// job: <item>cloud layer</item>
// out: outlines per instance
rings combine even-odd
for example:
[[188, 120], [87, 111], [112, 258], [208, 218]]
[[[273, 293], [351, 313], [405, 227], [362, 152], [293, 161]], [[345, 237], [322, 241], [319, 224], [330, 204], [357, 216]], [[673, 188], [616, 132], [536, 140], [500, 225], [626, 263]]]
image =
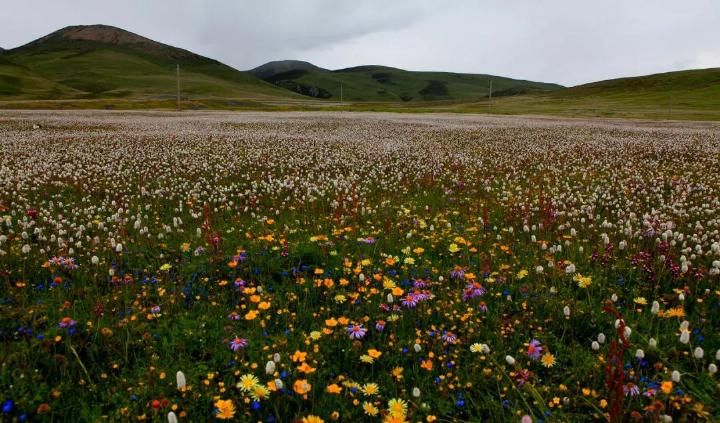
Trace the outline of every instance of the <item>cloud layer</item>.
[[492, 74], [572, 85], [609, 78], [701, 67], [720, 67], [720, 3], [716, 0], [689, 0], [682, 2], [666, 0], [605, 0], [601, 2], [562, 0], [488, 0], [482, 1], [460, 0], [441, 2], [426, 0], [366, 0], [359, 2], [331, 0], [206, 1], [130, 0], [120, 2], [37, 0], [6, 0], [0, 11], [0, 47], [16, 47], [67, 25], [102, 23], [121, 27], [159, 41], [181, 47], [215, 58], [240, 69], [249, 69], [268, 61], [290, 58], [307, 60], [324, 67], [339, 68], [364, 64], [381, 64], [415, 70], [439, 70]]

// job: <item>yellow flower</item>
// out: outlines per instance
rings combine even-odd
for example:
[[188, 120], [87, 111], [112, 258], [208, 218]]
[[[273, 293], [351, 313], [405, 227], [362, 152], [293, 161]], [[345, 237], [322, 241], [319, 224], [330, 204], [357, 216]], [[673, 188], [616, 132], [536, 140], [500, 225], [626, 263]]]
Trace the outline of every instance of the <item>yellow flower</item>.
[[643, 297], [637, 297], [635, 298], [634, 299], [634, 303], [641, 305], [647, 305], [647, 300]]
[[173, 266], [165, 262], [160, 268], [161, 271], [167, 271], [171, 269], [172, 267]]
[[451, 243], [448, 249], [451, 253], [455, 253], [459, 251], [460, 251], [460, 249], [456, 243]]
[[592, 278], [589, 276], [582, 276], [582, 275], [578, 273], [573, 278], [573, 280], [577, 282], [579, 287], [582, 288], [587, 288], [592, 282]]
[[407, 412], [408, 407], [407, 402], [401, 399], [397, 399], [393, 398], [388, 403], [388, 410], [389, 414], [395, 417], [405, 417]]
[[364, 411], [366, 415], [372, 416], [376, 416], [379, 412], [378, 408], [376, 407], [371, 403], [366, 401], [367, 402], [363, 402], [362, 406]]
[[188, 242], [181, 244], [181, 251], [184, 252], [188, 252], [190, 249], [190, 243], [186, 243]]
[[308, 416], [303, 418], [302, 421], [302, 423], [324, 423], [324, 420], [321, 418], [317, 416], [312, 415], [308, 415]]
[[526, 269], [522, 269], [516, 274], [516, 278], [520, 280], [527, 276], [528, 275], [528, 271]]
[[379, 392], [379, 388], [377, 384], [375, 383], [368, 383], [364, 385], [363, 385], [361, 389], [363, 393], [367, 396], [377, 395]]
[[541, 362], [544, 367], [549, 368], [550, 368], [554, 366], [556, 362], [554, 355], [548, 352], [541, 357]]
[[251, 374], [247, 374], [242, 376], [236, 387], [246, 393], [250, 392], [255, 386], [259, 384], [259, 381], [257, 377]]
[[217, 400], [214, 404], [215, 408], [217, 409], [216, 418], [225, 420], [226, 419], [233, 419], [235, 412], [235, 408], [232, 400]]

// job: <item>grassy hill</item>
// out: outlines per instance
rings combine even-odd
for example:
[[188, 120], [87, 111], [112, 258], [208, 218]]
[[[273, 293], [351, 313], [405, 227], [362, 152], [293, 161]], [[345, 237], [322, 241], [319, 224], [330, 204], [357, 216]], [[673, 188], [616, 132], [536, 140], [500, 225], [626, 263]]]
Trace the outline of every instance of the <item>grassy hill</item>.
[[163, 44], [115, 27], [100, 25], [67, 27], [20, 47], [2, 52], [0, 66], [0, 94], [5, 98], [48, 99], [84, 99], [107, 98], [159, 99], [174, 98], [176, 90], [176, 63], [181, 65], [181, 89], [184, 96], [207, 98], [292, 98], [293, 94], [260, 80], [248, 73], [239, 71], [219, 62], [182, 49]]
[[287, 89], [310, 97], [340, 99], [342, 86], [342, 99], [346, 101], [384, 101], [395, 102], [449, 100], [476, 100], [488, 96], [491, 79], [493, 86], [493, 96], [499, 96], [546, 92], [562, 88], [560, 85], [514, 79], [490, 75], [441, 72], [428, 72], [408, 71], [396, 68], [383, 66], [362, 66], [337, 70], [327, 70], [305, 62], [295, 61], [278, 61], [268, 63], [249, 71], [261, 79]]
[[494, 99], [491, 104], [486, 101], [431, 105], [434, 111], [485, 112], [508, 114], [540, 114], [585, 117], [606, 117], [668, 119], [720, 120], [720, 68], [689, 70], [601, 81], [529, 96], [524, 95]]

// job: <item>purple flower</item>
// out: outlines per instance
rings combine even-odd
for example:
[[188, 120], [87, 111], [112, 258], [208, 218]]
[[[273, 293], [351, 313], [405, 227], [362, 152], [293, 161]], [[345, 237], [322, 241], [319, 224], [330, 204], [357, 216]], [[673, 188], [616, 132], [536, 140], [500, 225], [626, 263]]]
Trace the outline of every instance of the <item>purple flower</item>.
[[444, 332], [441, 338], [443, 341], [449, 344], [453, 344], [457, 341], [457, 337], [454, 333], [447, 331], [445, 332]]
[[248, 340], [243, 338], [235, 337], [229, 344], [229, 348], [233, 351], [235, 352], [248, 346]]
[[245, 287], [245, 282], [243, 279], [239, 278], [237, 278], [234, 282], [234, 286], [239, 289], [241, 289]]
[[156, 305], [151, 308], [151, 312], [152, 314], [156, 314], [160, 313], [161, 309], [161, 307]]
[[363, 328], [362, 324], [352, 324], [354, 325], [349, 325], [346, 330], [349, 335], [351, 339], [363, 339], [367, 332], [367, 329]]
[[484, 287], [480, 283], [474, 282], [466, 285], [466, 286], [463, 292], [463, 300], [467, 301], [473, 298], [484, 295], [486, 291]]
[[541, 354], [542, 354], [543, 348], [544, 347], [540, 346], [540, 341], [534, 339], [528, 344], [527, 354], [532, 360], [536, 360], [540, 358]]
[[417, 306], [418, 302], [418, 300], [415, 295], [411, 294], [408, 294], [401, 300], [401, 304], [406, 307], [409, 308], [413, 308]]
[[465, 278], [465, 270], [459, 267], [455, 267], [450, 273], [450, 278], [452, 279], [456, 279], [461, 280]]
[[378, 320], [376, 323], [375, 327], [377, 331], [383, 331], [385, 327], [386, 322], [383, 320]]

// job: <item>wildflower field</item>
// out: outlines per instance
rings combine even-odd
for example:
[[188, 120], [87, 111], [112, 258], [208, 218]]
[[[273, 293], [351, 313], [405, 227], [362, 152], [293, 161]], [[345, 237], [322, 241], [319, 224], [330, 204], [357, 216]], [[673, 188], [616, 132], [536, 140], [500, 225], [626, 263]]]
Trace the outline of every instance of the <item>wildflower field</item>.
[[121, 421], [190, 422], [215, 420], [281, 422], [382, 421], [386, 422], [515, 421], [691, 421], [720, 419], [718, 374], [720, 349], [720, 128], [717, 124], [563, 120], [545, 118], [329, 113], [223, 113], [3, 112], [0, 125], [0, 421]]

